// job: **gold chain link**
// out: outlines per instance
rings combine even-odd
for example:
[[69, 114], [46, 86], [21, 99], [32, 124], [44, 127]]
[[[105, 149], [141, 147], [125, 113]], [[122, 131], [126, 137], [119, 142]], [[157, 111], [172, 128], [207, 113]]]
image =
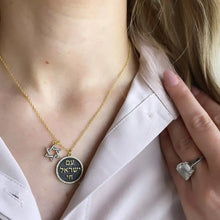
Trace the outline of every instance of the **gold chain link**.
[[21, 92], [27, 100], [40, 120], [45, 127], [54, 139], [53, 144], [58, 144], [64, 149], [67, 151], [69, 156], [71, 156], [72, 151], [77, 144], [86, 132], [101, 110], [111, 94], [117, 83], [122, 75], [128, 64], [130, 56], [131, 50], [131, 44], [129, 41], [129, 50], [126, 62], [122, 69], [119, 73], [117, 77], [109, 91], [105, 97], [103, 101], [98, 109], [88, 123], [74, 143], [70, 149], [69, 149], [62, 144], [48, 126], [32, 102], [30, 98], [21, 86], [21, 85], [9, 68], [2, 56], [0, 54], [0, 60], [2, 63], [4, 67]]

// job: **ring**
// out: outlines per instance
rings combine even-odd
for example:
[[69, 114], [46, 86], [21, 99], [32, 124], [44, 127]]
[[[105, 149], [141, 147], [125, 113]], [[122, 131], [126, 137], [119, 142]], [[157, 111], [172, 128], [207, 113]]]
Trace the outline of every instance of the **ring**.
[[195, 160], [191, 162], [182, 162], [177, 165], [176, 169], [183, 178], [185, 181], [189, 180], [189, 179], [195, 171], [194, 167], [203, 159], [203, 156], [200, 157]]

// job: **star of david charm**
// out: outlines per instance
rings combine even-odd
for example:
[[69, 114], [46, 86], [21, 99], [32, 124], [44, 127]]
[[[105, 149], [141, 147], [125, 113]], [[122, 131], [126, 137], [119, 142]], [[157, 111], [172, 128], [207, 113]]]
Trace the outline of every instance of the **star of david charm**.
[[[52, 162], [54, 160], [52, 159], [57, 159], [61, 157], [59, 155], [60, 149], [55, 147], [56, 144], [54, 144], [50, 147], [46, 147], [46, 152], [45, 157], [49, 158]], [[53, 154], [49, 153], [52, 151], [53, 151]]]

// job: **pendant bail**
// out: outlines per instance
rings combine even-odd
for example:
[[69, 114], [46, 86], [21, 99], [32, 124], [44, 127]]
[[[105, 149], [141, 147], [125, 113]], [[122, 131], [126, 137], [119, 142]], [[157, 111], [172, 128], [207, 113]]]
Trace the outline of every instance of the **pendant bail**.
[[70, 149], [68, 152], [68, 153], [69, 158], [72, 154]]
[[53, 145], [60, 143], [60, 141], [56, 139], [56, 140], [53, 141]]

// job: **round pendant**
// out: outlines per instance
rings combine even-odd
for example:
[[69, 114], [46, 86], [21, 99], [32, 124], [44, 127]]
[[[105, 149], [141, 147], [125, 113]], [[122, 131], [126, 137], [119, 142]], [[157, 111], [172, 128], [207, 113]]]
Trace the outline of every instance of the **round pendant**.
[[77, 159], [73, 157], [69, 156], [62, 158], [58, 163], [56, 167], [56, 174], [59, 180], [67, 184], [72, 184], [78, 181], [81, 177], [83, 173], [83, 166], [81, 162]]

